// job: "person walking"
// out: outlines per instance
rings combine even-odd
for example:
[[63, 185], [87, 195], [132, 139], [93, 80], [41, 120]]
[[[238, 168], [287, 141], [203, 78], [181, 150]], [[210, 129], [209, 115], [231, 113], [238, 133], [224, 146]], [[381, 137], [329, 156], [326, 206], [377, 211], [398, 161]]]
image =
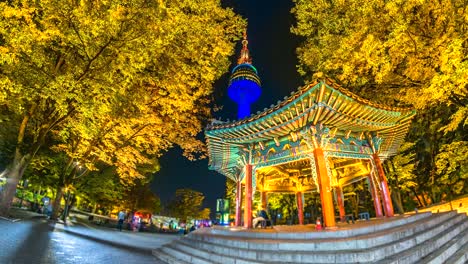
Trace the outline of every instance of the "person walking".
[[122, 228], [124, 221], [126, 215], [124, 211], [120, 211], [118, 214], [118, 224], [117, 229], [118, 227], [119, 231], [122, 231]]

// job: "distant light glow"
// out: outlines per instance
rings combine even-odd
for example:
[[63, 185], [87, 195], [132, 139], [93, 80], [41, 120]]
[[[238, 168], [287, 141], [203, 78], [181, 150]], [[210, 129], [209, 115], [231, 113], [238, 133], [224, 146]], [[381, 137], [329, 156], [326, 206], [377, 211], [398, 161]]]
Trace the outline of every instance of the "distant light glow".
[[249, 67], [254, 70], [255, 74], [258, 74], [258, 72], [256, 68], [251, 64], [240, 64], [236, 66], [235, 66], [231, 72], [232, 73], [234, 73], [238, 68], [243, 67]]
[[242, 119], [247, 117], [250, 116], [250, 104], [240, 104], [239, 102], [238, 107], [238, 119]]
[[238, 79], [232, 81], [228, 89], [228, 96], [234, 101], [238, 104], [238, 118], [241, 119], [250, 116], [250, 104], [256, 101], [260, 97], [261, 93], [261, 89], [259, 85], [255, 82], [251, 80], [247, 79]]

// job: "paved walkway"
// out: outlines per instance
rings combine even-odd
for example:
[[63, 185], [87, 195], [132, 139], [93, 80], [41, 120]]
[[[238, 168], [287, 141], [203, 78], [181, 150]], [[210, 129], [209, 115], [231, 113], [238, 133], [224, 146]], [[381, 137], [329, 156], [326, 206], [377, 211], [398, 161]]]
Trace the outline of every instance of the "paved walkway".
[[426, 208], [419, 209], [419, 212], [423, 212], [430, 211], [434, 213], [437, 212], [444, 212], [452, 210], [457, 210], [459, 214], [460, 213], [464, 213], [468, 214], [468, 196], [458, 198], [450, 202], [447, 202], [430, 206]]
[[87, 225], [75, 224], [65, 225], [59, 222], [50, 221], [41, 215], [26, 211], [13, 209], [13, 219], [22, 219], [15, 222], [0, 218], [0, 264], [13, 264], [32, 263], [37, 264], [74, 263], [160, 263], [151, 254], [151, 250], [180, 237], [176, 235], [144, 233], [125, 231], [121, 232], [113, 229], [96, 227]]

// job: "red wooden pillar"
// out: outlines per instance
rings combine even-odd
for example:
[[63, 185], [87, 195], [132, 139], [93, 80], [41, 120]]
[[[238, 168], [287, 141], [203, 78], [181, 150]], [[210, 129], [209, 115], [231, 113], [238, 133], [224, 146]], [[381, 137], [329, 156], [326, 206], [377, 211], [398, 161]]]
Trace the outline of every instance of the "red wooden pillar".
[[335, 227], [336, 225], [334, 214], [334, 210], [333, 199], [331, 189], [330, 182], [327, 171], [325, 157], [322, 148], [317, 148], [313, 151], [314, 155], [318, 177], [320, 190], [320, 198], [321, 198], [323, 221], [326, 227]]
[[241, 226], [241, 218], [242, 192], [242, 185], [240, 180], [239, 180], [235, 183], [237, 184], [236, 189], [236, 211], [235, 222], [235, 226]]
[[339, 213], [341, 222], [343, 222], [345, 219], [345, 212], [344, 203], [343, 194], [342, 190], [340, 186], [336, 186], [335, 188], [337, 197], [337, 202], [339, 209]]
[[304, 223], [303, 205], [303, 203], [302, 192], [297, 192], [296, 195], [297, 202], [298, 214], [299, 225], [303, 225]]
[[382, 192], [383, 202], [384, 211], [386, 216], [388, 217], [392, 217], [394, 216], [394, 212], [392, 203], [388, 187], [387, 181], [382, 165], [381, 161], [377, 153], [376, 153], [372, 155], [377, 169], [378, 174]]
[[368, 177], [370, 189], [374, 204], [375, 211], [376, 213], [376, 217], [383, 217], [381, 205], [380, 196], [378, 190], [378, 189], [374, 184], [372, 179], [372, 175], [369, 175]]
[[246, 164], [245, 167], [245, 199], [244, 204], [244, 227], [248, 228], [252, 228], [253, 227], [252, 220], [252, 165], [250, 164]]

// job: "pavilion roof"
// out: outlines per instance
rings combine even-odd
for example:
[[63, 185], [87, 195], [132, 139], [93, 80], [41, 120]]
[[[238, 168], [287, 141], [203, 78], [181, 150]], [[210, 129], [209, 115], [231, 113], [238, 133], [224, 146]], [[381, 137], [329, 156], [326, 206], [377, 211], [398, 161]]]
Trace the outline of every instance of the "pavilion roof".
[[235, 172], [240, 155], [246, 145], [261, 142], [268, 142], [272, 140], [287, 137], [293, 132], [297, 132], [308, 126], [320, 124], [331, 129], [336, 129], [336, 134], [345, 134], [367, 132], [373, 132], [383, 139], [379, 153], [384, 158], [395, 154], [408, 131], [411, 119], [415, 114], [414, 109], [393, 107], [375, 103], [356, 95], [329, 79], [315, 81], [298, 89], [288, 97], [269, 108], [243, 119], [230, 122], [215, 121], [206, 128], [205, 133], [208, 145], [211, 168], [217, 170], [227, 176]]

